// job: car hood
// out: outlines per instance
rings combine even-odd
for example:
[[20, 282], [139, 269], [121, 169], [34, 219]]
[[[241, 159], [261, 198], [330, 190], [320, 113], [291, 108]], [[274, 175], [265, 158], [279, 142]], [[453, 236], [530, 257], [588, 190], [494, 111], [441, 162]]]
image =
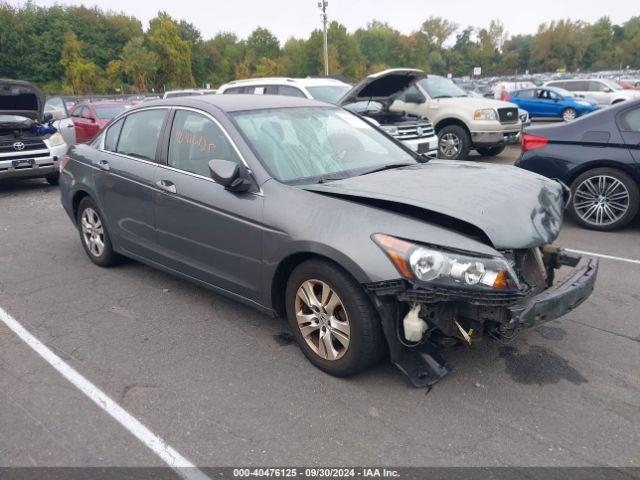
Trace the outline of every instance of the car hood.
[[376, 101], [385, 103], [413, 85], [417, 81], [426, 75], [422, 70], [414, 69], [389, 69], [366, 77], [357, 84], [340, 99], [337, 104], [341, 106], [365, 100]]
[[518, 108], [515, 104], [499, 100], [481, 97], [474, 97], [469, 96], [465, 97], [441, 98], [436, 100], [442, 105], [447, 105], [458, 106], [465, 105], [470, 109], [495, 108]]
[[5, 115], [22, 116], [39, 122], [43, 117], [43, 112], [45, 100], [44, 93], [36, 86], [28, 82], [20, 81], [16, 80], [0, 79], [0, 114]]
[[454, 224], [462, 222], [482, 231], [496, 249], [524, 249], [552, 243], [556, 238], [561, 228], [566, 200], [565, 188], [561, 183], [510, 166], [488, 165], [479, 163], [431, 160], [427, 163], [404, 167], [322, 184], [302, 186], [307, 190], [371, 204], [382, 208], [386, 205], [393, 205], [395, 211], [403, 214], [402, 206], [406, 206], [407, 213], [416, 207], [426, 212], [424, 219], [430, 221], [429, 213], [441, 220], [443, 216], [455, 220]]

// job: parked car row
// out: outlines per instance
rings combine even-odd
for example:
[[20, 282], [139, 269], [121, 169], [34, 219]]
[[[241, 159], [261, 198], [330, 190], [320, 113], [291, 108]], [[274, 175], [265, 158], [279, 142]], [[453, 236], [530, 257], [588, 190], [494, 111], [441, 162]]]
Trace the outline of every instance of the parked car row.
[[527, 121], [527, 115], [512, 104], [471, 96], [448, 79], [433, 75], [426, 75], [423, 71], [414, 69], [392, 69], [370, 75], [353, 87], [343, 82], [329, 79], [305, 79], [273, 78], [236, 81], [220, 86], [218, 94], [273, 94], [312, 98], [342, 106], [376, 121], [383, 130], [405, 143], [416, 152], [448, 159], [466, 159], [471, 149], [475, 149], [482, 155], [495, 156], [504, 150], [505, 146], [519, 141], [523, 120]]

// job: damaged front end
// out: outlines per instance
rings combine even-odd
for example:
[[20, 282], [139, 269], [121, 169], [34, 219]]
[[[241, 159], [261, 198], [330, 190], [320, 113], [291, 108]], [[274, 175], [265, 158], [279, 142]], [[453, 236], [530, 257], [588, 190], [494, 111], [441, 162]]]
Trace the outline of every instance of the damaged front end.
[[[551, 246], [502, 251], [500, 257], [481, 257], [465, 252], [450, 251], [414, 243], [377, 233], [372, 239], [385, 251], [403, 278], [395, 280], [364, 284], [380, 313], [383, 327], [388, 342], [392, 362], [406, 374], [415, 387], [432, 386], [450, 371], [441, 355], [441, 350], [460, 345], [473, 346], [488, 337], [504, 342], [512, 341], [522, 328], [531, 328], [564, 315], [574, 309], [589, 297], [594, 288], [598, 267], [598, 259], [578, 256]], [[563, 281], [556, 281], [556, 273], [562, 266], [573, 269]]]

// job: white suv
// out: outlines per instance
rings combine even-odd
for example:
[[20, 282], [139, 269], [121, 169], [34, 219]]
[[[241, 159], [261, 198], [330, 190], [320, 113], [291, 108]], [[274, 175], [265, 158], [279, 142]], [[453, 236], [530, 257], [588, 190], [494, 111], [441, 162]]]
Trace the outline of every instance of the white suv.
[[[352, 86], [339, 80], [327, 78], [284, 78], [272, 77], [233, 81], [221, 86], [217, 91], [218, 94], [232, 94], [285, 95], [311, 99], [339, 105], [367, 118], [374, 124], [391, 136], [401, 141], [412, 150], [420, 154], [435, 157], [437, 153], [437, 139], [432, 124], [426, 119], [416, 116], [403, 114], [399, 115], [395, 112], [389, 112], [386, 108], [385, 101], [389, 95], [383, 93], [381, 97], [377, 95], [366, 99], [372, 102], [363, 102], [352, 93], [360, 90], [362, 82], [352, 89]], [[372, 81], [366, 81], [371, 90], [378, 87], [370, 85]]]
[[609, 105], [618, 103], [627, 100], [640, 98], [640, 91], [629, 90], [625, 90], [614, 81], [607, 79], [574, 79], [572, 80], [559, 80], [546, 82], [545, 86], [561, 88], [569, 91], [573, 93], [577, 96], [592, 100], [601, 105]]

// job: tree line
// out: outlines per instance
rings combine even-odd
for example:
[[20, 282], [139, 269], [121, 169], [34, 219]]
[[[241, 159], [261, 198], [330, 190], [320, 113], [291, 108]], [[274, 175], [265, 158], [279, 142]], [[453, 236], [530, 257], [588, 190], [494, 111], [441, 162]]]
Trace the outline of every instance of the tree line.
[[[48, 92], [74, 94], [162, 91], [166, 89], [210, 85], [217, 86], [233, 79], [264, 76], [304, 77], [308, 75], [321, 75], [323, 71], [323, 35], [320, 29], [315, 30], [306, 38], [290, 38], [283, 45], [269, 29], [258, 27], [245, 40], [230, 32], [221, 32], [206, 40], [193, 24], [160, 11], [146, 29], [138, 19], [127, 15], [94, 8], [63, 6], [42, 7], [28, 1], [22, 8], [0, 2], [0, 77], [23, 79], [39, 84]], [[607, 16], [593, 23], [565, 19], [541, 24], [536, 33], [510, 36], [500, 20], [493, 20], [485, 29], [469, 26], [464, 28], [446, 19], [431, 16], [412, 33], [405, 35], [384, 22], [375, 20], [352, 33], [335, 20], [328, 27], [330, 73], [356, 81], [367, 74], [393, 67], [412, 67], [439, 74], [469, 75], [475, 66], [481, 66], [484, 76], [536, 72], [617, 69], [621, 67], [640, 68], [640, 16], [635, 16], [620, 25], [613, 24]]]

